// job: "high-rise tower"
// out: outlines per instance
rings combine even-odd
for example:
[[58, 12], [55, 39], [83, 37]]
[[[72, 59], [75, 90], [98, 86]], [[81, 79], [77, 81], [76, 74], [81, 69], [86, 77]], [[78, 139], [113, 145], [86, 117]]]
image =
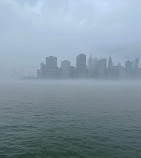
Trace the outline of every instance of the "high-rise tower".
[[46, 57], [46, 74], [47, 78], [51, 79], [55, 79], [57, 76], [57, 57], [49, 56], [50, 57]]
[[112, 57], [110, 55], [108, 62], [108, 69], [112, 69], [113, 67]]
[[67, 60], [65, 60], [61, 62], [61, 78], [65, 79], [69, 79], [70, 77], [70, 70], [71, 62]]
[[81, 54], [77, 56], [76, 59], [76, 68], [78, 76], [79, 77], [83, 77], [81, 78], [86, 77], [86, 55], [82, 54]]

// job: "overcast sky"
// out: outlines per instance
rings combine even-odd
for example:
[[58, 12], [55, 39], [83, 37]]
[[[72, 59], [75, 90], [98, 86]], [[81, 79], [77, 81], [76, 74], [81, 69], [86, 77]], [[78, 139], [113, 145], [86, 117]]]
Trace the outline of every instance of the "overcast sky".
[[47, 56], [53, 55], [58, 57], [60, 62], [61, 59], [69, 59], [75, 62], [75, 56], [80, 53], [84, 53], [88, 55], [92, 55], [100, 57], [107, 57], [111, 54], [115, 61], [120, 60], [131, 59], [137, 57], [141, 57], [141, 45], [140, 47], [141, 39], [141, 0], [0, 0], [0, 74], [7, 74], [15, 70], [22, 70], [27, 73], [34, 73], [40, 62]]

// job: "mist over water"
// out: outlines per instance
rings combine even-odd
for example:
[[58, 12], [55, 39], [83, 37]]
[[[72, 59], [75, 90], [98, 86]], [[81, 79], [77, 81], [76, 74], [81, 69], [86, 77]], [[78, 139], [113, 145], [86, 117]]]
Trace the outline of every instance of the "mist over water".
[[65, 158], [67, 157], [72, 158], [94, 157], [101, 158], [105, 157], [110, 158], [116, 157], [117, 158], [139, 158], [141, 155], [141, 114], [141, 96], [140, 98], [141, 90], [141, 82], [139, 81], [91, 81], [84, 80], [68, 81], [51, 81], [30, 80], [26, 81], [6, 81], [0, 82], [0, 137], [0, 156], [3, 158], [11, 157], [9, 158], [32, 158], [36, 157], [41, 158], [52, 158], [56, 157]]
[[[141, 0], [44, 0], [0, 0], [0, 158], [141, 158], [141, 66], [140, 62], [141, 56]], [[20, 80], [13, 80], [16, 78]]]

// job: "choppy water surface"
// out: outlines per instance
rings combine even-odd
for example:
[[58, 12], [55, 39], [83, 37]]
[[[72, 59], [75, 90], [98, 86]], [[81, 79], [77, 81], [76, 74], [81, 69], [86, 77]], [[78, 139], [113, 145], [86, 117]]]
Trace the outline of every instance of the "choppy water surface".
[[114, 83], [106, 82], [80, 81], [67, 82], [61, 81], [20, 81], [16, 82], [4, 82], [0, 83], [0, 158], [140, 158], [141, 156], [141, 83], [137, 82], [112, 82]]

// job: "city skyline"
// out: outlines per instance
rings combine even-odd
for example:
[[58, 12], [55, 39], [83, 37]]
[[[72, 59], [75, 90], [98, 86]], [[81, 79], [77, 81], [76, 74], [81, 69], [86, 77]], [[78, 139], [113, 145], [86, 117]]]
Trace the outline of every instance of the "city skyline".
[[91, 78], [96, 79], [137, 79], [141, 78], [141, 69], [139, 61], [139, 58], [135, 58], [134, 60], [129, 60], [127, 59], [124, 64], [124, 65], [119, 62], [118, 64], [115, 64], [111, 56], [108, 57], [110, 58], [101, 58], [93, 57], [92, 54], [89, 58], [84, 54], [82, 53], [76, 56], [76, 61], [75, 65], [72, 65], [70, 60], [62, 60], [60, 66], [58, 66], [57, 57], [51, 56], [46, 57], [46, 61], [40, 63], [40, 67], [37, 71], [37, 76], [35, 76], [39, 79], [87, 79]]
[[35, 72], [36, 65], [46, 56], [53, 55], [61, 58], [65, 57], [74, 61], [74, 56], [83, 51], [88, 55], [92, 53], [99, 57], [100, 56], [108, 56], [111, 54], [115, 59], [122, 60], [129, 58], [130, 59], [137, 57], [141, 58], [141, 35], [140, 37], [141, 31], [140, 27], [141, 23], [140, 18], [141, 13], [140, 12], [141, 1], [137, 0], [132, 1], [128, 0], [117, 0], [113, 1], [105, 0], [76, 0], [78, 1], [70, 0], [29, 0], [1, 0], [0, 3], [1, 33], [0, 40], [1, 44], [0, 51], [1, 58], [0, 59], [0, 70], [1, 78], [11, 78], [11, 73], [14, 71], [23, 71], [23, 75], [29, 75], [33, 72]]
[[141, 63], [141, 0], [0, 0], [0, 121], [0, 158], [102, 158], [141, 158]]

